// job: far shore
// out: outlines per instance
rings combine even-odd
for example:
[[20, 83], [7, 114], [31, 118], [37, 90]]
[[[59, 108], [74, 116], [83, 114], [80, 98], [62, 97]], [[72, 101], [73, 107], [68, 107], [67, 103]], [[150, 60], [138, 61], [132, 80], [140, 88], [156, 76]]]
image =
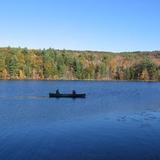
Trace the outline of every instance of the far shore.
[[72, 80], [66, 79], [55, 79], [57, 80], [53, 79], [0, 79], [0, 81], [64, 81], [68, 82], [66, 81], [71, 82], [79, 82], [77, 81], [86, 82], [139, 82], [154, 83], [159, 83], [160, 81], [148, 80], [144, 80], [146, 81], [142, 80], [99, 80], [93, 79], [79, 80], [74, 80], [70, 79]]

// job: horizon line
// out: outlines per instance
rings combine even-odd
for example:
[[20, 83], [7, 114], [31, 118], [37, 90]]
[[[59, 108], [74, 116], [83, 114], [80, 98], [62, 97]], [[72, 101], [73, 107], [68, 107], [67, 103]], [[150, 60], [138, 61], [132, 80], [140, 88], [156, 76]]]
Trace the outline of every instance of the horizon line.
[[30, 47], [28, 47], [24, 46], [26, 47], [18, 46], [12, 46], [8, 45], [10, 46], [3, 46], [5, 47], [0, 46], [1, 50], [3, 48], [13, 48], [18, 49], [18, 48], [22, 49], [35, 50], [46, 50], [50, 49], [63, 51], [64, 50], [68, 51], [83, 52], [92, 52], [107, 53], [129, 53], [144, 52], [160, 52], [160, 50], [154, 49], [156, 50], [132, 50], [128, 51], [130, 50], [126, 51], [114, 51], [100, 50], [84, 49], [78, 49], [62, 48], [46, 47], [42, 48], [34, 47], [36, 48]]

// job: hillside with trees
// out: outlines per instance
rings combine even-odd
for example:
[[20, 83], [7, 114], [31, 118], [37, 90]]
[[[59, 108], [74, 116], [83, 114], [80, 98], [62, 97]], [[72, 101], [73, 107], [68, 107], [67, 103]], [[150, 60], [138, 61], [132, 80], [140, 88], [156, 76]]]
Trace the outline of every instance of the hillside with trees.
[[23, 48], [12, 48], [9, 47], [5, 48], [0, 48], [0, 79], [3, 80], [133, 80], [156, 81], [160, 81], [160, 51], [148, 52], [111, 53], [109, 52], [80, 51], [62, 50], [48, 49], [38, 50]]

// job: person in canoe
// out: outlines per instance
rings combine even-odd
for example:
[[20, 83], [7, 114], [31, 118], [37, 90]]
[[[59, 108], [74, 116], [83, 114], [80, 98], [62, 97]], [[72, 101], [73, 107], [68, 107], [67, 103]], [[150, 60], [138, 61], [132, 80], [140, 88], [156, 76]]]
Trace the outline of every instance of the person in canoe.
[[74, 89], [72, 92], [73, 95], [76, 95], [76, 91]]
[[58, 89], [56, 91], [56, 95], [60, 95], [60, 93]]

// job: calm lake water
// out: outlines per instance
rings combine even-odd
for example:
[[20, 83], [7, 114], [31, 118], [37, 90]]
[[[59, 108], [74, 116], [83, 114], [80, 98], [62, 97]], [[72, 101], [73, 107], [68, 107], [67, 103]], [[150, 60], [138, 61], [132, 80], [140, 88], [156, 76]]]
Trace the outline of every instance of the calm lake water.
[[[0, 160], [133, 160], [160, 160], [160, 83], [126, 82], [108, 82], [54, 81], [0, 81]], [[51, 91], [55, 91], [58, 87], [63, 92], [70, 92], [74, 89], [79, 92], [84, 92], [88, 95], [86, 99], [49, 99], [47, 94]]]

